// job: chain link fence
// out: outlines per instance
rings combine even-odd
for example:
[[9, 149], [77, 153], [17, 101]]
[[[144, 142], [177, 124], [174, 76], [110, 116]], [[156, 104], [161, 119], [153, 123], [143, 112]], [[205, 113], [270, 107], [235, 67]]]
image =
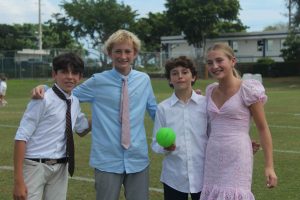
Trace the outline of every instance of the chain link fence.
[[[84, 76], [88, 77], [95, 73], [98, 73], [111, 68], [111, 62], [110, 58], [100, 51], [96, 50], [88, 51], [84, 52], [76, 50], [56, 49], [51, 50], [43, 50], [49, 52], [46, 56], [45, 54], [41, 55], [36, 54], [26, 55], [19, 55], [21, 51], [14, 51], [4, 52], [0, 50], [0, 73], [4, 73], [9, 78], [21, 79], [26, 78], [47, 78], [51, 77], [52, 67], [52, 60], [54, 56], [64, 52], [76, 51], [84, 59], [85, 63], [85, 67]], [[159, 74], [163, 74], [164, 70], [164, 65], [170, 57], [176, 57], [181, 55], [185, 55], [196, 61], [195, 55], [190, 55], [186, 52], [169, 54], [165, 52], [140, 52], [133, 64], [133, 68], [142, 71], [146, 72], [150, 74], [159, 76]]]
[[[13, 52], [9, 51], [11, 52], [8, 54], [4, 52], [0, 53], [0, 73], [4, 73], [8, 78], [20, 79], [27, 78], [47, 78], [51, 77], [53, 53], [46, 55], [27, 55], [20, 58], [20, 55], [16, 56], [18, 51]], [[163, 67], [165, 63], [168, 58], [168, 54], [157, 52], [140, 52], [137, 58], [133, 64], [133, 68], [135, 68], [144, 71], [156, 72], [158, 73], [163, 71]], [[87, 77], [95, 73], [104, 71], [111, 68], [111, 60], [104, 54], [100, 52], [95, 53], [94, 50], [93, 54], [89, 53], [81, 53], [83, 60], [84, 58], [85, 66], [84, 76]], [[65, 50], [62, 52], [66, 52], [69, 50]]]

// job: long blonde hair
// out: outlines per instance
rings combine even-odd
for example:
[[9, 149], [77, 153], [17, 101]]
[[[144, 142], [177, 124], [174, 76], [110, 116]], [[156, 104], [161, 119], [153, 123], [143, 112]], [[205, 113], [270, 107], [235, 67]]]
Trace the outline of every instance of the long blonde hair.
[[[222, 42], [218, 42], [220, 43], [215, 43], [210, 47], [208, 48], [207, 53], [214, 50], [218, 50], [223, 52], [229, 59], [231, 59], [235, 58], [234, 52], [232, 48], [227, 44], [229, 43]], [[235, 77], [240, 79], [241, 77], [238, 71], [236, 69], [234, 65], [233, 67], [233, 74]]]

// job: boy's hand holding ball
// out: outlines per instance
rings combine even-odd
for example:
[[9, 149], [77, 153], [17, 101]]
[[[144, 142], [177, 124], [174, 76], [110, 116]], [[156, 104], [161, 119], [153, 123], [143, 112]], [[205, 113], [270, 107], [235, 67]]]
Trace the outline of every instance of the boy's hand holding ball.
[[163, 127], [159, 129], [156, 136], [156, 141], [157, 139], [158, 144], [166, 149], [166, 150], [171, 151], [175, 150], [176, 146], [175, 145], [176, 135], [172, 128]]

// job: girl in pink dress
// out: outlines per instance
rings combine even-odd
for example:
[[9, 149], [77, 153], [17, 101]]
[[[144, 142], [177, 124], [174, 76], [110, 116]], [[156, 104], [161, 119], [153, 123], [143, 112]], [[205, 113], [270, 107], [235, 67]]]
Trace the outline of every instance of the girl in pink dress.
[[267, 99], [264, 88], [261, 83], [255, 80], [241, 80], [234, 67], [236, 63], [236, 59], [232, 50], [226, 43], [217, 43], [207, 50], [207, 60], [208, 70], [211, 75], [218, 80], [218, 83], [214, 83], [208, 86], [206, 90], [209, 131], [209, 138], [207, 146], [204, 174], [204, 185], [200, 200], [255, 200], [251, 190], [253, 161], [253, 157], [251, 140], [249, 136], [251, 117], [253, 118], [259, 133], [260, 138], [260, 142], [264, 152], [265, 162], [265, 168], [266, 186], [271, 189], [277, 185], [277, 177], [274, 170], [272, 148], [272, 140], [270, 131], [265, 116], [263, 105]]

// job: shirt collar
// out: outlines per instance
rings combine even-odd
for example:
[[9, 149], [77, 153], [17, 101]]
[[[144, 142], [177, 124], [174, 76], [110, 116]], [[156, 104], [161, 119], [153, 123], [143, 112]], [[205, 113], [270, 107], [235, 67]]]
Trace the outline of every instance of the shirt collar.
[[[192, 101], [197, 104], [199, 104], [199, 103], [198, 99], [200, 95], [196, 94], [193, 89], [191, 97], [189, 100], [189, 102]], [[178, 102], [180, 101], [175, 94], [174, 92], [171, 97], [171, 106], [173, 106]]]
[[65, 95], [67, 99], [72, 99], [73, 93], [72, 95], [72, 90], [70, 95], [68, 94], [59, 87], [58, 84], [55, 83], [56, 87]]
[[111, 71], [113, 74], [115, 76], [121, 79], [123, 79], [127, 77], [127, 78], [131, 78], [130, 77], [133, 71], [131, 67], [131, 69], [128, 75], [126, 76], [125, 76], [120, 73], [113, 67]]

